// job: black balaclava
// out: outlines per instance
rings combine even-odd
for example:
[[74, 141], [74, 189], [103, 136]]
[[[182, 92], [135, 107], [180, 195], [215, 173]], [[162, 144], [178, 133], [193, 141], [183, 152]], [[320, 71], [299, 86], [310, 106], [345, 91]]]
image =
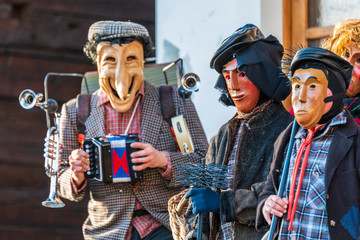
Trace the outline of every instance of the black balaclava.
[[214, 87], [221, 92], [220, 101], [227, 105], [234, 105], [234, 104], [228, 91], [225, 80], [222, 75], [222, 69], [225, 64], [234, 58], [237, 59], [239, 70], [244, 71], [250, 81], [254, 83], [260, 90], [260, 95], [257, 106], [258, 105], [272, 98], [274, 101], [279, 103], [287, 97], [291, 91], [291, 87], [290, 82], [286, 76], [281, 72], [281, 60], [283, 53], [283, 47], [275, 37], [271, 35], [266, 38], [256, 26], [252, 24], [247, 24], [238, 29], [230, 36], [224, 40], [219, 48], [214, 54], [210, 62], [210, 67], [216, 70], [220, 75]]
[[343, 102], [343, 98], [344, 98], [351, 79], [353, 66], [352, 65], [340, 57], [333, 53], [325, 49], [312, 47], [299, 50], [295, 55], [290, 65], [291, 75], [298, 69], [314, 68], [322, 70], [327, 78], [328, 82], [328, 87], [332, 92], [333, 95], [324, 99], [325, 103], [329, 102], [333, 102], [331, 109], [327, 113], [323, 115], [319, 121], [320, 124], [326, 123], [342, 111], [344, 107]]

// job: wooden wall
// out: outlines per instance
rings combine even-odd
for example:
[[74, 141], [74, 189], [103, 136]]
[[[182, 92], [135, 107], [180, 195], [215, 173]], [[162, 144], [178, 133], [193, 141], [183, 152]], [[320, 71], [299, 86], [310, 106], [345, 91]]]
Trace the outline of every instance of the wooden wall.
[[[49, 180], [44, 171], [43, 145], [47, 129], [44, 111], [38, 108], [27, 110], [21, 108], [18, 102], [18, 96], [23, 89], [31, 89], [36, 93], [44, 93], [44, 76], [49, 72], [82, 73], [96, 69], [82, 52], [82, 47], [86, 40], [88, 27], [94, 22], [100, 20], [130, 20], [141, 24], [148, 28], [153, 41], [155, 36], [155, 0], [21, 0], [0, 0], [0, 137], [0, 239], [25, 239], [29, 240], [56, 239], [82, 239], [81, 226], [87, 215], [86, 208], [86, 201], [75, 203], [64, 200], [66, 206], [61, 209], [51, 209], [43, 207], [40, 203], [47, 198], [49, 191]], [[76, 78], [64, 78], [54, 77], [49, 79], [49, 97], [57, 100], [59, 105], [72, 98], [80, 91], [80, 80]]]

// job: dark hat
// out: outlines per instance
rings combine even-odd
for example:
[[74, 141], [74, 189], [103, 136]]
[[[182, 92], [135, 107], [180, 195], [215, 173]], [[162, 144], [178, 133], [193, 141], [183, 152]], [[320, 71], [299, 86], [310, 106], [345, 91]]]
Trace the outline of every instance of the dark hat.
[[324, 64], [328, 68], [334, 71], [336, 75], [339, 75], [338, 79], [344, 83], [347, 89], [349, 85], [352, 76], [353, 66], [348, 62], [342, 58], [330, 51], [322, 48], [313, 47], [304, 48], [299, 50], [294, 56], [290, 66], [290, 69], [292, 76], [296, 69], [297, 69], [301, 66], [307, 62], [315, 61]]
[[323, 102], [332, 102], [332, 105], [330, 109], [327, 113], [323, 115], [319, 121], [320, 124], [325, 123], [329, 121], [335, 116], [343, 110], [343, 98], [345, 97], [346, 91], [350, 83], [352, 75], [353, 67], [351, 64], [337, 55], [330, 51], [322, 48], [310, 47], [301, 49], [296, 53], [291, 62], [290, 67], [291, 75], [293, 75], [296, 70], [300, 68], [317, 68], [323, 71], [326, 76], [328, 83], [328, 88], [332, 91], [332, 96], [326, 97]]
[[149, 34], [146, 28], [139, 24], [131, 22], [117, 21], [100, 21], [96, 22], [90, 26], [88, 34], [88, 40], [91, 41], [93, 40], [100, 41], [110, 40], [115, 38], [130, 37], [137, 37], [137, 36], [145, 38], [149, 38]]
[[234, 58], [237, 58], [237, 68], [245, 72], [251, 82], [255, 84], [267, 97], [272, 99], [277, 102], [281, 102], [283, 100], [290, 94], [291, 90], [290, 82], [285, 74], [284, 75], [281, 69], [281, 59], [283, 55], [283, 48], [276, 37], [271, 35], [265, 38], [258, 27], [252, 24], [247, 24], [238, 29], [230, 36], [224, 40], [218, 49], [214, 54], [210, 62], [210, 67], [215, 69], [220, 75], [215, 86], [222, 94], [220, 101], [227, 105], [233, 105], [228, 92], [224, 78], [222, 76], [222, 69], [225, 64]]
[[222, 73], [222, 68], [226, 60], [232, 55], [237, 52], [258, 40], [266, 38], [264, 36], [258, 27], [252, 24], [247, 24], [240, 28], [239, 28], [231, 35], [224, 40], [222, 42], [220, 46], [213, 56], [210, 62], [210, 68], [215, 69], [218, 73]]

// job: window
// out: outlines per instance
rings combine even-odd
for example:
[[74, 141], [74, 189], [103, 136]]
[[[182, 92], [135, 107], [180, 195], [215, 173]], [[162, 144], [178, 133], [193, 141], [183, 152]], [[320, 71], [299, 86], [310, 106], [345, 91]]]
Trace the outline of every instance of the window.
[[348, 18], [359, 18], [360, 4], [360, 0], [283, 0], [283, 42], [284, 48], [295, 47], [297, 44], [305, 46], [321, 47], [324, 38], [331, 34], [336, 23]]

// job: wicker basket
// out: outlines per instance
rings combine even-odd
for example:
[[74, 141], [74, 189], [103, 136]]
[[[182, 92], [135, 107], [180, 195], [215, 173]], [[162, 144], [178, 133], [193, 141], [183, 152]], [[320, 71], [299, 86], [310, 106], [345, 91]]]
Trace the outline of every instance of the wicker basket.
[[186, 189], [179, 193], [180, 194], [175, 195], [169, 199], [168, 204], [169, 217], [170, 225], [172, 232], [172, 233], [174, 240], [185, 240], [186, 237], [190, 230], [188, 225], [186, 224], [184, 216], [188, 208], [189, 204], [189, 199], [184, 198], [189, 189]]

